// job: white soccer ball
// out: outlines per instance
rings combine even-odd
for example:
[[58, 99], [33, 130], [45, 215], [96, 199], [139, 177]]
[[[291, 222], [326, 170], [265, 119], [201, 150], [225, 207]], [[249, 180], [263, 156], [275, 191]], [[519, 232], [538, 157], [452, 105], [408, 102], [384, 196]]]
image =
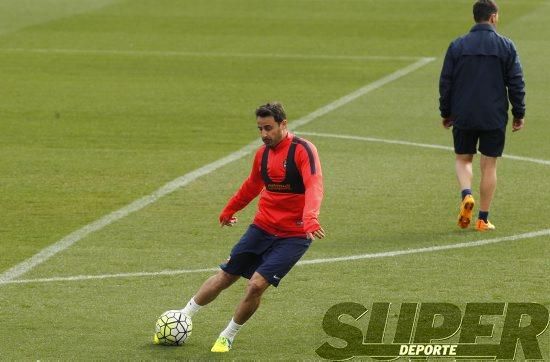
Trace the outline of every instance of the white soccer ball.
[[190, 317], [182, 313], [178, 310], [170, 310], [163, 313], [158, 319], [156, 323], [155, 330], [156, 342], [163, 345], [179, 346], [185, 343], [192, 331], [192, 321]]

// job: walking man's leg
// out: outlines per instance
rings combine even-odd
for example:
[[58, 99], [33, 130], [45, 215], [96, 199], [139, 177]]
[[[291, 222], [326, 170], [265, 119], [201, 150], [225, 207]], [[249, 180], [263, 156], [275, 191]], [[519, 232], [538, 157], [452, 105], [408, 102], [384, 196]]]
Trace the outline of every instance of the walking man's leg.
[[461, 191], [467, 189], [471, 189], [472, 180], [473, 176], [473, 170], [472, 166], [473, 156], [472, 154], [456, 154], [456, 158], [455, 165], [456, 173], [460, 188]]
[[497, 158], [481, 155], [480, 162], [481, 173], [480, 190], [480, 207], [478, 219], [475, 227], [480, 231], [491, 230], [495, 228], [494, 225], [489, 222], [488, 217], [489, 212], [496, 188], [497, 182]]
[[460, 212], [458, 218], [458, 226], [462, 228], [467, 228], [472, 218], [472, 214], [475, 203], [472, 194], [471, 187], [473, 175], [472, 163], [473, 159], [473, 154], [456, 154], [455, 167], [457, 177], [461, 192], [462, 199], [460, 207]]

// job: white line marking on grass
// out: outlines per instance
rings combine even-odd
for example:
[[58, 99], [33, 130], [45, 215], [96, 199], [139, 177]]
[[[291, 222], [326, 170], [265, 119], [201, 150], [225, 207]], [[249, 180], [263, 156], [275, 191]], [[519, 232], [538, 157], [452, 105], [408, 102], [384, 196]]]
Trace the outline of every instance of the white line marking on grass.
[[468, 248], [481, 246], [509, 241], [514, 241], [550, 235], [550, 228], [538, 231], [525, 233], [504, 237], [466, 242], [455, 244], [435, 246], [413, 249], [401, 250], [366, 254], [354, 255], [341, 257], [305, 260], [298, 263], [301, 265], [305, 265], [357, 260], [382, 258], [387, 257], [392, 257], [411, 254], [425, 253], [456, 249]]
[[290, 126], [293, 129], [305, 125], [313, 120], [347, 104], [362, 96], [383, 86], [411, 73], [420, 68], [435, 60], [435, 58], [422, 58], [416, 62], [374, 82], [367, 85], [313, 112], [299, 120], [292, 122]]
[[355, 55], [338, 55], [316, 54], [289, 54], [267, 53], [245, 53], [211, 52], [166, 51], [115, 50], [97, 49], [70, 49], [48, 48], [0, 48], [0, 52], [5, 53], [12, 53], [16, 52], [25, 53], [54, 54], [73, 54], [77, 55], [81, 54], [104, 55], [138, 56], [175, 57], [217, 57], [240, 58], [267, 58], [278, 59], [333, 60], [382, 61], [386, 60], [409, 61], [414, 61], [427, 58], [423, 57], [405, 56]]
[[[447, 146], [432, 144], [428, 144], [404, 141], [400, 140], [395, 140], [367, 137], [348, 135], [333, 134], [327, 133], [323, 133], [299, 131], [298, 133], [302, 135], [317, 136], [317, 137], [336, 138], [350, 140], [373, 142], [419, 147], [424, 148], [439, 149], [449, 151], [454, 151], [454, 148]], [[535, 163], [550, 166], [550, 160], [538, 159], [534, 158], [511, 155], [505, 154], [501, 157], [515, 160]]]
[[[297, 263], [299, 266], [360, 260], [367, 259], [375, 259], [400, 256], [405, 255], [436, 252], [457, 249], [471, 248], [509, 241], [516, 241], [550, 235], [550, 229], [543, 230], [503, 237], [466, 242], [455, 244], [435, 246], [411, 249], [364, 254], [354, 255], [339, 257], [304, 260]], [[203, 268], [201, 269], [171, 270], [166, 270], [158, 272], [146, 272], [124, 273], [97, 275], [82, 275], [63, 277], [57, 277], [33, 279], [0, 281], [0, 285], [5, 284], [19, 284], [38, 283], [59, 282], [78, 281], [120, 278], [146, 277], [165, 276], [170, 276], [193, 273], [216, 272], [220, 268]]]
[[[187, 185], [193, 181], [251, 153], [260, 145], [260, 140], [255, 140], [241, 149], [178, 178], [166, 184], [151, 194], [141, 198], [124, 207], [105, 216], [77, 230], [51, 245], [45, 248], [35, 255], [0, 274], [0, 285], [20, 276], [92, 233], [100, 230], [116, 221], [121, 219], [155, 202], [159, 199]], [[364, 95], [404, 76], [424, 66], [434, 60], [434, 58], [423, 58], [416, 62], [367, 85], [322, 107], [300, 119], [290, 123], [289, 128], [293, 130], [310, 122], [338, 108], [343, 106]]]
[[550, 161], [548, 160], [539, 159], [527, 157], [504, 154], [503, 155], [502, 157], [505, 158], [521, 161], [530, 162], [545, 165], [550, 166]]
[[25, 279], [4, 281], [0, 281], [0, 285], [7, 284], [19, 284], [38, 283], [59, 282], [76, 281], [99, 280], [104, 279], [127, 278], [141, 277], [162, 276], [169, 276], [193, 273], [214, 272], [221, 270], [218, 268], [205, 268], [201, 269], [173, 270], [165, 270], [158, 272], [145, 272], [123, 273], [96, 275], [80, 275], [64, 277], [39, 278], [35, 279]]

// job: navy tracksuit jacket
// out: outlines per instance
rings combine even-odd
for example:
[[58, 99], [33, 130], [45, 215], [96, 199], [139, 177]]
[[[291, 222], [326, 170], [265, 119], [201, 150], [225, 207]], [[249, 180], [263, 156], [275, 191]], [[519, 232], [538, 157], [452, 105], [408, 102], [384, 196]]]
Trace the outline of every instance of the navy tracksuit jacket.
[[448, 48], [443, 65], [440, 80], [440, 111], [443, 118], [452, 117], [454, 121], [454, 126], [460, 129], [492, 130], [505, 128], [508, 120], [508, 99], [512, 105], [512, 113], [515, 118], [523, 118], [525, 114], [525, 87], [522, 69], [516, 49], [512, 41], [498, 34], [492, 25], [484, 23], [474, 25], [469, 33], [453, 41]]

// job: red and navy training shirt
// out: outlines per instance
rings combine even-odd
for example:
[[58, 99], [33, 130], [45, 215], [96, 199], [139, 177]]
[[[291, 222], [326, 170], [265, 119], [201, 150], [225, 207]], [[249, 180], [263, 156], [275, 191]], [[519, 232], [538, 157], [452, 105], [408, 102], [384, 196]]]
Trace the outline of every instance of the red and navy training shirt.
[[[313, 232], [320, 228], [318, 217], [323, 196], [323, 184], [321, 164], [315, 146], [309, 141], [297, 138], [289, 132], [283, 140], [273, 148], [269, 148], [265, 155], [266, 145], [264, 145], [257, 150], [250, 175], [243, 183], [234, 196], [230, 199], [221, 214], [233, 214], [242, 209], [257, 196], [260, 195], [258, 207], [253, 223], [267, 232], [280, 237], [304, 237], [306, 232]], [[269, 191], [266, 187], [265, 175], [262, 178], [262, 159], [267, 158], [267, 175], [269, 180], [276, 184], [284, 181], [287, 174], [287, 158], [293, 139], [295, 144], [294, 161], [305, 190], [301, 193]], [[268, 187], [276, 191], [278, 187]]]

